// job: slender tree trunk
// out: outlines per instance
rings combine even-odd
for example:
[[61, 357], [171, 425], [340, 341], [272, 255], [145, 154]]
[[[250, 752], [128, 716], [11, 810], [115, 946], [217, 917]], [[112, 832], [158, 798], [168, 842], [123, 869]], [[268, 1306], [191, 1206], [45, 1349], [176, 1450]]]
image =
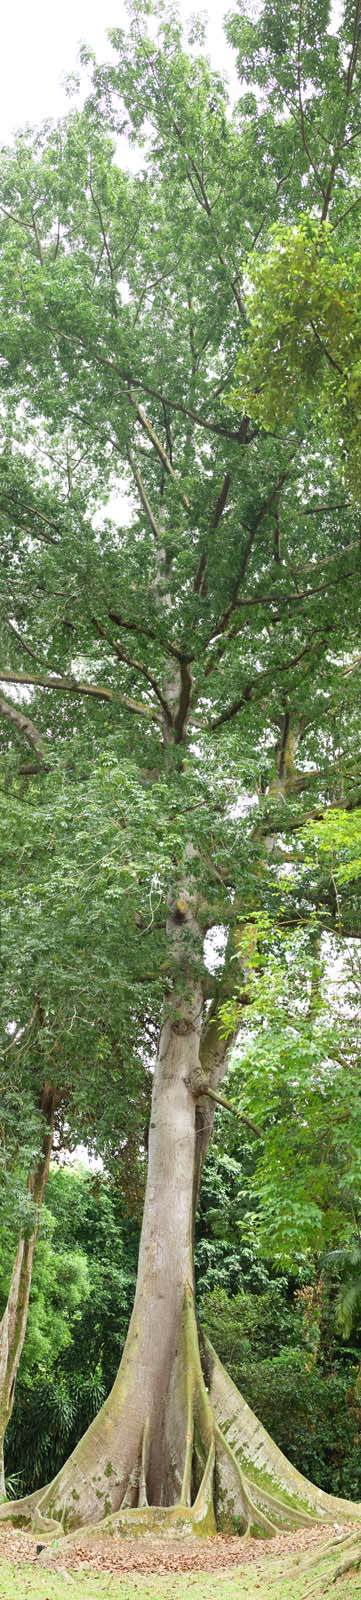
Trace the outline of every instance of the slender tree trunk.
[[54, 1098], [52, 1090], [45, 1086], [41, 1101], [41, 1109], [48, 1125], [44, 1138], [41, 1155], [34, 1172], [29, 1179], [28, 1188], [34, 1207], [32, 1230], [28, 1236], [20, 1236], [13, 1266], [7, 1302], [0, 1324], [0, 1495], [5, 1496], [4, 1455], [4, 1437], [13, 1409], [18, 1370], [25, 1339], [34, 1257], [38, 1233], [40, 1216], [48, 1174], [52, 1145], [54, 1113]]

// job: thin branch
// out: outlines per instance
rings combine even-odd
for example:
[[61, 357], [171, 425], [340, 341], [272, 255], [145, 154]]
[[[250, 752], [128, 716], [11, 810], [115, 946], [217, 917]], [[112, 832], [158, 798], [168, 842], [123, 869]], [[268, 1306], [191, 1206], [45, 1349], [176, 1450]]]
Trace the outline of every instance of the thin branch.
[[129, 655], [118, 646], [117, 641], [110, 637], [98, 619], [92, 617], [92, 622], [96, 629], [98, 636], [108, 643], [114, 651], [118, 659], [124, 664], [130, 667], [144, 677], [152, 688], [161, 705], [167, 721], [171, 725], [172, 719], [167, 702], [162, 693], [156, 680], [145, 664]]
[[[330, 577], [324, 584], [320, 584], [311, 588], [288, 595], [278, 595], [274, 593], [263, 595], [246, 596], [241, 599], [237, 598], [237, 609], [245, 608], [271, 604], [280, 608], [284, 605], [295, 605], [314, 596], [325, 592], [339, 585], [339, 575], [334, 578]], [[353, 570], [342, 574], [345, 581], [351, 578], [355, 579], [355, 571]], [[211, 640], [220, 633], [220, 627], [216, 625], [212, 631]], [[235, 636], [234, 632], [227, 635], [229, 639]]]
[[325, 199], [325, 192], [317, 166], [312, 156], [307, 137], [302, 92], [301, 58], [302, 40], [302, 0], [299, 0], [299, 25], [298, 36], [297, 59], [297, 79], [298, 99], [300, 116], [301, 134], [303, 146], [324, 199]]
[[208, 1086], [197, 1090], [197, 1098], [204, 1096], [211, 1099], [215, 1104], [219, 1105], [237, 1117], [238, 1120], [242, 1122], [257, 1136], [261, 1137], [261, 1131], [248, 1115], [239, 1111], [237, 1107], [233, 1104], [225, 1097], [219, 1094]]
[[34, 660], [36, 665], [38, 662], [38, 657], [36, 653], [23, 638], [14, 624], [9, 618], [5, 618], [5, 624], [7, 627], [14, 635], [21, 648], [30, 658]]
[[[185, 169], [187, 177], [197, 202], [206, 213], [211, 228], [213, 231], [212, 205], [207, 194], [204, 181], [203, 158], [201, 173], [198, 169], [194, 159], [184, 147], [184, 140], [183, 129], [174, 116], [173, 106], [164, 88], [164, 84], [160, 85], [157, 75], [154, 56], [150, 55], [148, 59], [150, 72], [155, 84], [156, 94], [162, 105], [166, 104], [170, 116], [171, 126], [185, 155]], [[230, 279], [231, 288], [239, 311], [244, 318], [245, 312], [245, 306], [238, 287], [236, 275]], [[229, 278], [230, 271], [227, 262], [219, 246], [216, 230], [214, 230], [215, 241], [218, 258]], [[199, 188], [199, 195], [196, 189], [191, 176], [192, 171]]]
[[19, 500], [18, 495], [15, 503], [9, 496], [4, 495], [2, 488], [0, 490], [0, 504], [6, 509], [8, 504], [12, 517], [17, 526], [22, 528], [32, 539], [39, 539], [48, 544], [58, 546], [60, 537], [56, 538], [36, 528], [29, 527], [27, 523], [21, 520], [17, 514], [17, 505], [18, 503], [28, 512], [49, 527], [56, 528], [56, 524], [39, 511], [36, 506], [32, 506], [25, 501]]
[[340, 503], [336, 502], [324, 503], [314, 507], [308, 507], [303, 510], [300, 506], [299, 511], [302, 516], [315, 515], [336, 511], [343, 511], [348, 509], [351, 504], [351, 500]]
[[116, 318], [118, 314], [118, 305], [116, 291], [115, 273], [106, 231], [104, 226], [101, 208], [94, 192], [92, 184], [91, 167], [90, 165], [89, 180], [89, 186], [92, 202], [98, 218], [106, 257], [108, 264], [111, 287], [111, 295], [114, 317]]
[[166, 638], [160, 638], [156, 632], [141, 621], [125, 619], [119, 612], [109, 609], [108, 612], [109, 619], [117, 626], [125, 631], [133, 633], [136, 635], [143, 636], [154, 642], [168, 654], [172, 656], [178, 661], [186, 659], [190, 662], [194, 658], [190, 654], [185, 657], [184, 653], [174, 645], [171, 641]]
[[190, 502], [188, 497], [182, 490], [175, 470], [163, 445], [145, 412], [143, 407], [137, 401], [131, 387], [128, 394], [129, 401], [135, 411], [138, 420], [145, 431], [167, 474], [169, 475], [179, 491], [182, 502], [187, 511], [190, 507]]
[[[139, 388], [147, 395], [161, 404], [165, 403], [170, 408], [178, 411], [192, 419], [199, 426], [212, 431], [221, 436], [237, 442], [246, 443], [254, 434], [243, 437], [244, 425], [249, 426], [249, 418], [242, 419], [240, 426], [236, 429], [230, 429], [219, 423], [212, 422], [190, 408], [164, 394], [147, 383], [146, 380], [133, 374], [129, 369], [121, 368], [118, 363], [113, 361], [93, 346], [89, 348], [86, 342], [79, 334], [66, 332], [63, 328], [59, 329], [55, 324], [49, 323], [49, 328], [57, 337], [65, 340], [69, 343], [79, 345], [98, 365], [102, 366], [120, 379], [123, 384], [131, 385], [132, 389]], [[223, 382], [213, 394], [215, 399], [225, 386]]]
[[322, 351], [332, 368], [338, 372], [343, 377], [343, 370], [331, 354], [320, 335], [312, 319], [310, 319], [310, 325], [314, 335]]
[[[345, 95], [345, 103], [342, 132], [334, 153], [327, 185], [324, 197], [324, 202], [321, 215], [321, 223], [327, 219], [338, 165], [344, 148], [349, 142], [345, 137], [346, 122], [348, 110], [348, 102], [351, 96], [358, 57], [361, 32], [361, 0], [356, 0], [354, 27], [352, 43], [346, 78]], [[347, 209], [353, 209], [351, 204]]]
[[161, 541], [161, 531], [155, 517], [150, 504], [142, 477], [136, 462], [135, 462], [130, 449], [128, 447], [127, 454], [130, 467], [136, 484], [138, 489], [140, 500], [151, 527], [154, 536], [157, 542]]
[[335, 231], [340, 224], [342, 224], [345, 219], [361, 202], [361, 195], [358, 195], [342, 213], [336, 220], [335, 222], [330, 224], [331, 231]]
[[0, 210], [7, 218], [11, 220], [17, 225], [32, 233], [33, 233], [33, 228], [32, 223], [20, 217], [14, 213], [2, 203], [0, 203]]
[[315, 628], [305, 646], [294, 656], [285, 662], [278, 665], [273, 665], [257, 674], [255, 679], [244, 687], [239, 696], [221, 713], [210, 723], [210, 729], [215, 730], [226, 722], [230, 721], [254, 696], [254, 692], [257, 688], [259, 683], [263, 683], [269, 676], [273, 679], [276, 674], [283, 673], [292, 669], [308, 654], [318, 632], [318, 628]]
[[18, 1042], [23, 1040], [25, 1034], [27, 1034], [31, 1029], [39, 1013], [39, 996], [36, 995], [34, 1007], [29, 1020], [24, 1026], [20, 1025], [13, 1035], [9, 1044], [4, 1051], [4, 1055], [7, 1055], [13, 1048], [17, 1046]]
[[256, 244], [265, 225], [275, 199], [284, 183], [287, 182], [291, 175], [292, 171], [292, 165], [287, 173], [282, 175], [282, 177], [277, 182], [273, 199], [267, 207], [261, 222], [253, 238], [251, 246], [251, 251], [254, 249]]
[[226, 631], [229, 620], [237, 604], [240, 585], [246, 574], [259, 525], [258, 518], [253, 528], [249, 530], [248, 538], [245, 544], [242, 555], [240, 566], [234, 583], [230, 601], [221, 616], [215, 630], [217, 634]]
[[211, 531], [215, 531], [217, 528], [221, 519], [227, 500], [229, 492], [231, 480], [230, 474], [226, 472], [221, 489], [216, 502], [210, 524]]
[[293, 446], [285, 466], [266, 499], [261, 506], [253, 525], [249, 530], [248, 537], [243, 551], [239, 570], [234, 583], [229, 603], [217, 621], [206, 643], [209, 644], [214, 636], [225, 632], [231, 616], [238, 605], [243, 605], [247, 603], [247, 599], [239, 600], [239, 591], [241, 583], [246, 573], [257, 533], [264, 518], [272, 506], [274, 499], [279, 493], [287, 479], [287, 469], [296, 454]]
[[[211, 532], [216, 531], [222, 516], [227, 501], [231, 480], [230, 474], [226, 471], [220, 492], [217, 499], [211, 519], [210, 528]], [[201, 595], [205, 593], [205, 580], [208, 561], [208, 551], [204, 550], [201, 555], [194, 583], [194, 592]]]
[[44, 261], [42, 246], [38, 227], [36, 218], [36, 214], [33, 208], [31, 208], [31, 212], [33, 228], [33, 232], [35, 237], [37, 249], [38, 258], [41, 265], [43, 265]]

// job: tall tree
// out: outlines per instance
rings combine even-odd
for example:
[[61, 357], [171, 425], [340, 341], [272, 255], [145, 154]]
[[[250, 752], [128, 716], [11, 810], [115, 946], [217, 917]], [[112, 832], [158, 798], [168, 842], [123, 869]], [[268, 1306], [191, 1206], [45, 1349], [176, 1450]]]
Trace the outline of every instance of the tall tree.
[[[359, 79], [359, 6], [347, 3], [338, 39], [329, 33], [328, 4], [308, 6], [305, 29], [297, 6], [265, 2], [258, 24], [239, 16], [229, 29], [260, 96], [246, 93], [231, 112], [225, 86], [203, 56], [198, 26], [186, 51], [176, 15], [161, 10], [157, 36], [140, 7], [131, 10], [129, 32], [113, 32], [114, 66], [94, 70], [86, 109], [33, 137], [25, 133], [2, 161], [1, 242], [2, 371], [6, 406], [1, 486], [9, 601], [2, 606], [4, 715], [9, 737], [24, 911], [15, 913], [8, 993], [27, 1016], [35, 973], [46, 1013], [59, 1018], [58, 1045], [77, 1039], [80, 1095], [86, 1036], [92, 1054], [101, 1026], [106, 1035], [109, 986], [114, 985], [126, 1055], [142, 1073], [159, 1022], [149, 1133], [148, 1171], [134, 1310], [117, 1380], [101, 1412], [53, 1483], [16, 1509], [46, 1535], [84, 1523], [126, 1531], [132, 1525], [213, 1528], [222, 1505], [256, 1533], [350, 1508], [312, 1488], [280, 1454], [237, 1395], [211, 1350], [201, 1349], [195, 1316], [192, 1251], [194, 1212], [228, 1047], [219, 1027], [220, 1006], [234, 983], [234, 957], [240, 962], [246, 1006], [257, 927], [254, 912], [266, 903], [276, 918], [340, 919], [332, 889], [311, 879], [288, 895], [267, 858], [267, 842], [310, 792], [321, 808], [340, 800], [340, 765], [344, 792], [354, 801], [354, 752], [358, 724], [353, 679], [344, 677], [345, 657], [355, 653], [358, 601], [357, 515], [340, 482], [338, 459], [326, 454], [317, 424], [304, 408], [289, 433], [264, 435], [228, 398], [246, 321], [244, 290], [252, 253], [280, 214], [293, 219], [301, 201], [343, 224], [344, 171], [357, 171], [356, 113]], [[121, 169], [113, 144], [126, 130], [138, 148], [138, 174]], [[271, 817], [255, 819], [252, 799], [269, 784]], [[23, 915], [23, 941], [16, 978], [13, 947]], [[222, 941], [223, 963], [209, 954], [216, 930]], [[9, 685], [24, 687], [31, 702], [9, 697]], [[32, 751], [18, 766], [15, 750], [22, 740]], [[343, 932], [355, 925], [346, 897]], [[114, 1104], [108, 1049], [108, 1114]], [[307, 81], [308, 127], [301, 90]]]

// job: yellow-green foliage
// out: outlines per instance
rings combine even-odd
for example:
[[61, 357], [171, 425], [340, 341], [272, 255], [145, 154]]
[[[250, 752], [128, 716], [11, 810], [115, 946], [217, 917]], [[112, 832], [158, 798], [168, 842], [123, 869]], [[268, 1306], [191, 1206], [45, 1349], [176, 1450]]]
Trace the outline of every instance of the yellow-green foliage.
[[236, 368], [236, 388], [231, 397], [267, 430], [293, 425], [300, 409], [305, 403], [339, 450], [352, 493], [358, 493], [361, 482], [361, 449], [359, 424], [361, 404], [361, 252], [356, 250], [340, 255], [331, 227], [305, 218], [298, 227], [277, 226], [271, 232], [271, 242], [267, 253], [255, 260], [248, 298], [248, 331]]

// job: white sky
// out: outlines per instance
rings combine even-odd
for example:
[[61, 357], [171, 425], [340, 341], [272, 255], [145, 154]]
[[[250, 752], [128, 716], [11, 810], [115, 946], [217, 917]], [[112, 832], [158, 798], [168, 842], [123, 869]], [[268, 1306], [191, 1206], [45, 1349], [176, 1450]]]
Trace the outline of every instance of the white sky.
[[[0, 10], [0, 143], [7, 143], [15, 130], [27, 123], [36, 124], [47, 118], [55, 118], [63, 114], [67, 106], [63, 77], [76, 69], [79, 45], [84, 42], [94, 49], [99, 60], [112, 54], [106, 36], [107, 27], [122, 25], [126, 19], [124, 0], [53, 0], [3, 0]], [[226, 44], [222, 24], [223, 17], [232, 7], [233, 0], [184, 0], [179, 0], [179, 9], [185, 20], [197, 11], [208, 17], [208, 49], [214, 65], [235, 80], [232, 53]], [[333, 0], [333, 25], [338, 21], [342, 7], [342, 0]]]
[[[112, 55], [106, 36], [107, 28], [124, 24], [127, 12], [122, 0], [49, 0], [3, 0], [0, 12], [0, 143], [8, 142], [15, 130], [27, 123], [35, 124], [63, 114], [67, 106], [63, 75], [76, 70], [79, 45], [84, 42], [94, 49], [99, 60]], [[231, 0], [209, 0], [204, 4], [189, 0], [180, 0], [179, 9], [185, 21], [198, 10], [209, 17], [208, 46], [214, 64], [225, 71], [232, 66], [232, 53], [228, 50], [222, 28], [222, 16], [231, 8]]]

